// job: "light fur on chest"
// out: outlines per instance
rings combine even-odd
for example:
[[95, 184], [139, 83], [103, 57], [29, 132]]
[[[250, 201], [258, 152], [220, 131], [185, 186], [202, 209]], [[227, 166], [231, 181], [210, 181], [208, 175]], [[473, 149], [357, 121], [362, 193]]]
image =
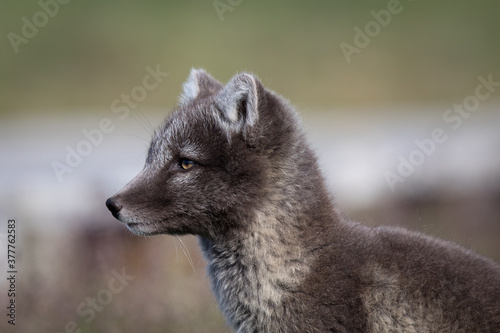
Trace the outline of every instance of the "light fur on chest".
[[[290, 291], [302, 282], [309, 270], [310, 260], [304, 255], [305, 253], [298, 240], [290, 231], [281, 227], [279, 221], [264, 212], [257, 215], [258, 222], [245, 238], [230, 244], [213, 244], [212, 248], [206, 250], [206, 255], [209, 262], [208, 270], [217, 299], [230, 324], [240, 332], [265, 331], [273, 331], [273, 326], [278, 326], [285, 317], [285, 299]], [[276, 327], [274, 331], [278, 332], [280, 328]]]

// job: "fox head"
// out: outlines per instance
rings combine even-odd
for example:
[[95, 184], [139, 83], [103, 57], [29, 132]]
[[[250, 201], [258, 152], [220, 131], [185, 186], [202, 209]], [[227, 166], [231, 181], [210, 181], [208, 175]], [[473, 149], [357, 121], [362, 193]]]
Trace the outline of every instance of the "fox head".
[[254, 209], [270, 199], [270, 194], [282, 185], [286, 175], [291, 175], [299, 166], [288, 162], [296, 154], [302, 134], [295, 111], [281, 98], [265, 88], [255, 76], [245, 73], [236, 75], [224, 86], [202, 70], [193, 69], [184, 85], [179, 105], [167, 118], [162, 126], [154, 132], [143, 170], [120, 191], [105, 202], [113, 216], [126, 225], [129, 230], [138, 235], [149, 235], [165, 233], [174, 235], [193, 234], [214, 238], [247, 226], [245, 221], [251, 221]]

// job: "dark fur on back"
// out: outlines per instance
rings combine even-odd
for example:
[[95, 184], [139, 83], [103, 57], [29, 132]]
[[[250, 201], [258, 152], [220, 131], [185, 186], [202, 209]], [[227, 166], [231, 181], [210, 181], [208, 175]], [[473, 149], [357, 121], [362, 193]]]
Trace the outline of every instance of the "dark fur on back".
[[168, 233], [175, 235], [194, 234], [199, 236], [200, 244], [208, 263], [208, 271], [217, 300], [230, 325], [239, 332], [500, 332], [500, 269], [497, 264], [454, 244], [402, 229], [381, 227], [369, 228], [344, 219], [337, 212], [318, 167], [316, 158], [308, 144], [296, 113], [283, 98], [264, 88], [258, 79], [247, 73], [236, 75], [225, 87], [202, 70], [193, 70], [184, 88], [180, 104], [153, 137], [144, 170], [107, 203], [112, 213], [134, 233], [145, 235]]

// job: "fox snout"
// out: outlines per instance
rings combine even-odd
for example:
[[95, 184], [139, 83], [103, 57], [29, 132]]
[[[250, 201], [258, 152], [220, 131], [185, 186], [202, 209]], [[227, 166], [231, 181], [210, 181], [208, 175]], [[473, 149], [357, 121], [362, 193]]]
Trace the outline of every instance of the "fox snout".
[[143, 235], [151, 233], [155, 231], [140, 221], [130, 213], [130, 209], [126, 209], [120, 198], [118, 194], [111, 197], [106, 200], [106, 205], [109, 210], [114, 217], [121, 222], [132, 232], [139, 235]]
[[115, 197], [111, 197], [106, 200], [106, 205], [109, 210], [114, 217], [118, 219], [118, 215], [123, 206], [121, 204]]
[[137, 198], [144, 198], [145, 203], [149, 202], [149, 198], [144, 194], [149, 192], [145, 189], [145, 183], [143, 175], [139, 174], [122, 189], [117, 193], [110, 197], [105, 202], [106, 206], [114, 217], [125, 225], [131, 232], [138, 234], [143, 234], [146, 232], [150, 232], [151, 227], [145, 227], [148, 222], [144, 214], [144, 209], [138, 201]]
[[138, 198], [145, 198], [148, 192], [146, 188], [147, 179], [144, 175], [144, 171], [142, 171], [119, 191], [107, 199], [105, 203], [111, 213], [115, 218], [124, 223], [130, 222], [128, 221], [134, 218], [132, 211], [137, 205]]

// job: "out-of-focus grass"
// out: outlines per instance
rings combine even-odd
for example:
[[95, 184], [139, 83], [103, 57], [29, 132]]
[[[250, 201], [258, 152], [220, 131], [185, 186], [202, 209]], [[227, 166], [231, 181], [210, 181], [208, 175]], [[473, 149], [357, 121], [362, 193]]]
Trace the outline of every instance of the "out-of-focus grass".
[[[18, 319], [15, 332], [65, 332], [68, 323], [74, 322], [82, 333], [109, 332], [195, 332], [199, 333], [230, 332], [211, 292], [202, 258], [195, 237], [184, 237], [183, 241], [189, 252], [193, 266], [187, 260], [179, 240], [168, 236], [145, 238], [131, 236], [128, 231], [117, 228], [117, 224], [103, 222], [103, 227], [96, 229], [81, 229], [79, 233], [67, 234], [64, 238], [54, 237], [42, 239], [32, 233], [24, 238], [30, 241], [30, 246], [25, 248], [26, 256], [23, 261], [23, 273], [18, 275]], [[126, 285], [115, 279], [114, 271], [127, 276]], [[6, 323], [1, 322], [0, 331], [9, 332]], [[111, 297], [103, 296], [106, 290], [114, 290]], [[0, 294], [0, 299], [4, 304], [8, 298]], [[48, 241], [52, 242], [51, 248], [44, 245]]]
[[10, 112], [107, 109], [114, 98], [140, 84], [145, 73], [144, 67], [158, 65], [172, 74], [161, 87], [150, 93], [142, 106], [154, 108], [170, 108], [175, 102], [179, 86], [192, 66], [204, 67], [221, 80], [226, 80], [237, 71], [249, 70], [259, 74], [266, 85], [287, 95], [300, 106], [324, 108], [344, 104], [370, 104], [386, 101], [454, 100], [470, 93], [472, 83], [478, 75], [492, 73], [498, 77], [500, 66], [499, 19], [500, 3], [491, 1], [443, 1], [437, 2], [401, 1], [402, 13], [393, 16], [389, 25], [383, 29], [360, 54], [354, 54], [349, 65], [338, 46], [342, 41], [353, 44], [354, 26], [362, 27], [373, 18], [369, 11], [387, 9], [387, 1], [366, 2], [332, 1], [244, 1], [233, 10], [224, 13], [224, 21], [220, 20], [211, 1], [73, 1], [59, 7], [59, 12], [25, 45], [21, 43], [19, 53], [15, 54], [7, 38], [9, 32], [21, 34], [22, 16], [30, 18], [41, 9], [36, 2], [2, 2], [0, 9], [1, 52], [0, 61], [0, 113]]

